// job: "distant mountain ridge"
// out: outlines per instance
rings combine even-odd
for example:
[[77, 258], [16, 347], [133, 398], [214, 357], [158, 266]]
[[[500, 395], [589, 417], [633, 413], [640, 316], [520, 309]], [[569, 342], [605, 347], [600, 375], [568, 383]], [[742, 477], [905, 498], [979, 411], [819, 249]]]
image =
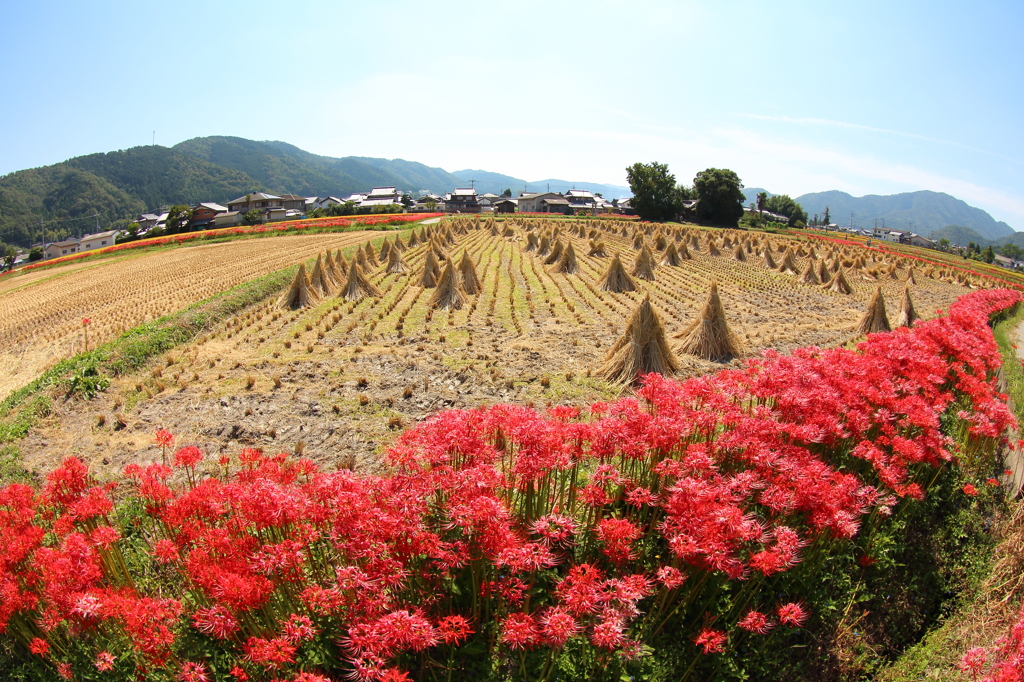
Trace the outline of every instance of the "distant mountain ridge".
[[145, 211], [179, 203], [194, 204], [201, 201], [226, 202], [250, 192], [263, 191], [311, 196], [347, 196], [379, 186], [395, 186], [401, 191], [416, 192], [424, 190], [443, 195], [463, 183], [462, 178], [417, 162], [360, 157], [334, 158], [313, 154], [281, 141], [255, 141], [235, 137], [217, 136], [187, 140], [172, 147], [147, 146], [77, 157], [50, 166], [14, 172], [0, 178], [0, 241], [23, 245], [42, 240], [50, 241], [103, 229], [118, 220], [130, 218]]
[[632, 193], [630, 187], [590, 182], [575, 182], [556, 179], [549, 179], [534, 181], [527, 181], [507, 175], [481, 170], [466, 169], [452, 172], [465, 183], [475, 179], [473, 185], [479, 193], [501, 194], [505, 189], [511, 189], [514, 198], [521, 192], [555, 192], [564, 193], [572, 189], [585, 190], [600, 194], [608, 200], [629, 197]]
[[886, 196], [874, 195], [854, 197], [844, 192], [832, 191], [806, 194], [796, 198], [811, 218], [816, 214], [823, 217], [825, 206], [829, 207], [831, 222], [845, 226], [850, 225], [852, 212], [854, 227], [873, 228], [877, 218], [879, 227], [883, 224], [896, 230], [909, 230], [928, 237], [947, 226], [956, 225], [972, 228], [977, 234], [989, 240], [995, 240], [1013, 235], [1016, 231], [1004, 222], [996, 221], [986, 212], [948, 194], [924, 190]]

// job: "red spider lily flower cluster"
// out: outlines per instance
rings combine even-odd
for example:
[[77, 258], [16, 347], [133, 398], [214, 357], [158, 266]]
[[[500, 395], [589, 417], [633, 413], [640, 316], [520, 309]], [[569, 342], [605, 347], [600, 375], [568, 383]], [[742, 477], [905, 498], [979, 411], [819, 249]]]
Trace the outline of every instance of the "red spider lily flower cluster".
[[[855, 538], [862, 524], [880, 522], [899, 499], [923, 497], [929, 477], [921, 473], [997, 441], [1013, 420], [994, 384], [1000, 356], [988, 326], [989, 317], [1021, 300], [1015, 291], [983, 291], [957, 301], [946, 316], [891, 333], [871, 335], [856, 350], [807, 348], [786, 356], [769, 352], [740, 368], [682, 382], [649, 375], [635, 398], [545, 412], [509, 405], [441, 413], [401, 435], [387, 453], [388, 475], [321, 472], [309, 461], [243, 449], [233, 466], [202, 461], [202, 452], [190, 445], [175, 451], [172, 464], [127, 467], [128, 496], [144, 509], [149, 543], [142, 557], [169, 583], [159, 591], [145, 592], [122, 557], [128, 532], [112, 523], [111, 488], [97, 485], [74, 457], [50, 474], [40, 493], [19, 483], [0, 489], [0, 632], [55, 666], [63, 664], [58, 653], [69, 640], [92, 642], [96, 665], [134, 665], [141, 671], [164, 667], [178, 679], [201, 680], [210, 673], [182, 648], [197, 638], [235, 654], [234, 679], [318, 679], [320, 669], [304, 669], [307, 648], [330, 646], [345, 658], [338, 670], [360, 680], [404, 679], [403, 665], [436, 655], [443, 661], [471, 641], [488, 642], [502, 655], [577, 644], [631, 658], [664, 626], [681, 632], [696, 656], [725, 651], [731, 636], [769, 633], [775, 626], [803, 627], [811, 614], [799, 595], [758, 588], [829, 544]], [[743, 597], [743, 614], [708, 606], [722, 584], [733, 584]], [[159, 431], [156, 443], [169, 448], [175, 437]]]

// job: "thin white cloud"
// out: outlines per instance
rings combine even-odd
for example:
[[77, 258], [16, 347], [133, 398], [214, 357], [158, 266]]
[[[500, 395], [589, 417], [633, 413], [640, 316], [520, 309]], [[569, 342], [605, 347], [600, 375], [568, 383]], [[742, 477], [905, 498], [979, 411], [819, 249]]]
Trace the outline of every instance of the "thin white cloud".
[[1019, 159], [1014, 159], [992, 151], [953, 141], [902, 131], [876, 127], [836, 120], [807, 117], [776, 116], [744, 113], [743, 117], [756, 120], [779, 122], [801, 125], [810, 125], [834, 127], [892, 135], [956, 147], [991, 156], [1015, 163], [1019, 163]]

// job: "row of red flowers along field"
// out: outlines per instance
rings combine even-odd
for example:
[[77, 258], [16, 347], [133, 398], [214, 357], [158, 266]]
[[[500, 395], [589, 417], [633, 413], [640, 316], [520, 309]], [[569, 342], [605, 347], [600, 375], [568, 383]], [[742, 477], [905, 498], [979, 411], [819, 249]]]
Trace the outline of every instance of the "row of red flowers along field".
[[248, 450], [216, 460], [160, 431], [168, 462], [126, 468], [124, 484], [99, 484], [74, 457], [49, 474], [41, 491], [19, 483], [0, 489], [0, 630], [28, 675], [68, 679], [123, 679], [140, 672], [147, 679], [211, 680], [450, 679], [457, 673], [487, 679], [583, 679], [630, 666], [671, 679], [719, 679], [742, 663], [738, 650], [785, 651], [819, 610], [838, 608], [815, 594], [833, 557], [845, 552], [867, 568], [886, 550], [880, 539], [887, 524], [928, 495], [940, 472], [957, 465], [987, 479], [990, 452], [1013, 420], [993, 382], [1001, 359], [987, 323], [1020, 301], [1019, 291], [978, 291], [957, 301], [946, 315], [896, 332], [872, 335], [855, 350], [807, 348], [786, 356], [770, 352], [740, 368], [680, 382], [650, 374], [636, 396], [578, 409], [559, 405], [543, 412], [510, 405], [441, 413], [401, 435], [386, 454], [392, 470], [386, 476], [320, 471], [310, 462]]
[[334, 230], [355, 227], [374, 227], [384, 225], [401, 225], [442, 216], [441, 212], [421, 214], [380, 214], [346, 217], [334, 217], [304, 220], [286, 221], [276, 223], [205, 230], [132, 241], [35, 263], [25, 266], [20, 270], [29, 270], [72, 262], [78, 260], [127, 250], [206, 240], [241, 236], [303, 233], [318, 230]]
[[[819, 234], [809, 233], [808, 236], [812, 239], [845, 246], [854, 246], [903, 258], [911, 259], [930, 266], [936, 266], [940, 268], [952, 268], [961, 272], [985, 278], [993, 282], [1021, 289], [1021, 282], [998, 276], [991, 271], [966, 267], [960, 263], [934, 258], [925, 257], [923, 249], [913, 253], [887, 247], [884, 241], [876, 240], [875, 244], [871, 246], [866, 245], [865, 241], [861, 241], [839, 237], [835, 237]], [[964, 264], [972, 262], [963, 258]], [[797, 234], [794, 230], [790, 233]]]

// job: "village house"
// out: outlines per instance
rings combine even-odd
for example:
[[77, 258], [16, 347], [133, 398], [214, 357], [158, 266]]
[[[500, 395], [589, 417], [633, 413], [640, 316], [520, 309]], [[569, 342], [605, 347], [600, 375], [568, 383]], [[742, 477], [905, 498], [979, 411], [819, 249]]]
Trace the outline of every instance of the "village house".
[[87, 251], [114, 245], [119, 231], [115, 230], [86, 235], [80, 240], [78, 247], [79, 252]]
[[562, 195], [558, 193], [527, 193], [523, 192], [518, 198], [518, 211], [525, 213], [560, 213], [564, 214], [569, 211], [569, 201]]
[[909, 242], [911, 245], [921, 247], [933, 249], [937, 249], [937, 243], [933, 240], [919, 235], [915, 233], [911, 235]]
[[283, 204], [284, 200], [282, 197], [261, 192], [256, 192], [245, 195], [227, 203], [227, 211], [236, 211], [244, 214], [252, 209], [261, 210], [269, 208], [284, 208]]
[[49, 244], [44, 250], [44, 257], [48, 259], [76, 253], [78, 252], [79, 240], [72, 238], [65, 240]]
[[192, 217], [188, 225], [189, 231], [194, 230], [205, 229], [212, 226], [214, 220], [217, 215], [228, 212], [227, 208], [221, 205], [210, 202], [201, 203], [192, 208]]
[[494, 210], [498, 213], [515, 213], [519, 202], [515, 199], [506, 197], [500, 199], [494, 203]]
[[135, 221], [139, 226], [139, 232], [145, 232], [154, 228], [160, 220], [160, 216], [156, 214], [148, 213], [146, 214], [140, 214]]
[[395, 187], [375, 187], [358, 204], [358, 209], [372, 209], [376, 207], [387, 206], [401, 203], [401, 196]]
[[213, 227], [216, 228], [229, 227], [242, 224], [242, 214], [237, 211], [229, 211], [227, 212], [217, 214], [213, 219]]
[[481, 206], [476, 191], [472, 188], [457, 188], [445, 197], [445, 213], [481, 213]]
[[595, 195], [589, 191], [572, 189], [565, 194], [565, 198], [569, 203], [569, 210], [573, 213], [593, 213], [597, 204]]

